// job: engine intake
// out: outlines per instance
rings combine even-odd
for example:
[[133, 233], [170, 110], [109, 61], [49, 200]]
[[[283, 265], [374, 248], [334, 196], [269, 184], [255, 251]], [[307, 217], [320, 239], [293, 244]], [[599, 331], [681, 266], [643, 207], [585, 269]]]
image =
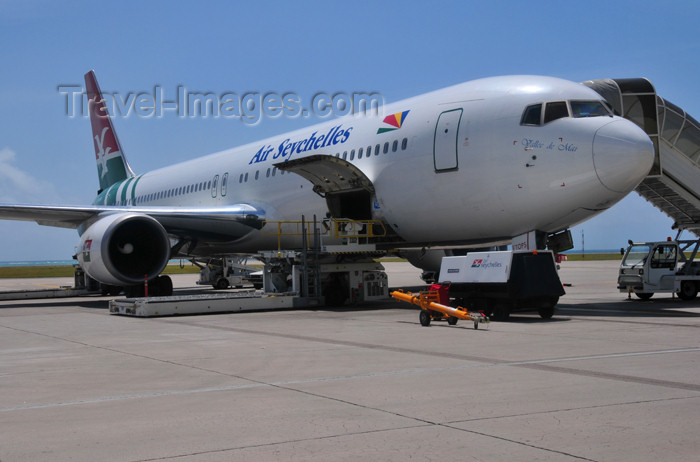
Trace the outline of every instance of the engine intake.
[[165, 268], [170, 256], [170, 241], [166, 231], [158, 221], [148, 215], [136, 213], [119, 213], [105, 216], [94, 223], [82, 234], [77, 257], [84, 271], [93, 278], [105, 284], [118, 285], [131, 285], [143, 282], [145, 277], [152, 279], [158, 276]]

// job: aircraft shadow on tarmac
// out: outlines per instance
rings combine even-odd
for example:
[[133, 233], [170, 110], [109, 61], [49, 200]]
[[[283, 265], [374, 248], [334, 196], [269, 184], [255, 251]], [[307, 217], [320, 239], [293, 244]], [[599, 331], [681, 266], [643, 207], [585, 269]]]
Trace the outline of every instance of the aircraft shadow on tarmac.
[[[552, 319], [543, 319], [535, 312], [513, 312], [507, 322], [528, 324], [569, 322], [572, 317], [613, 317], [636, 318], [662, 318], [675, 319], [700, 317], [700, 299], [692, 301], [685, 301], [675, 298], [667, 297], [649, 300], [626, 299], [610, 302], [576, 303], [560, 302]], [[17, 300], [10, 304], [0, 306], [0, 310], [20, 308], [71, 307], [107, 311], [109, 307], [109, 298], [100, 298], [82, 297], [62, 300], [52, 299], [26, 300]], [[391, 309], [414, 311], [416, 318], [415, 323], [419, 325], [418, 316], [420, 310], [409, 304], [389, 300], [339, 307], [324, 307], [298, 308], [297, 311], [322, 312], [338, 312], [343, 313], [381, 311]], [[473, 329], [472, 322], [463, 321], [460, 327]], [[434, 326], [454, 327], [438, 321]], [[412, 324], [412, 321], [398, 320], [397, 322]], [[268, 310], [246, 311], [246, 313], [254, 313]], [[224, 312], [218, 314], [233, 314], [236, 312]], [[689, 311], [698, 308], [698, 312]]]
[[[633, 298], [610, 302], [582, 303], [559, 303], [554, 316], [560, 315], [581, 316], [612, 317], [662, 318], [679, 318], [683, 317], [692, 318], [700, 317], [700, 300], [686, 301], [675, 298], [665, 298], [642, 300]], [[699, 309], [698, 312], [689, 311], [692, 309]]]
[[28, 308], [45, 308], [74, 307], [92, 309], [99, 309], [108, 310], [109, 306], [108, 300], [104, 299], [89, 299], [83, 298], [77, 299], [73, 298], [71, 299], [40, 299], [18, 300], [13, 301], [11, 304], [1, 305], [0, 307], [0, 311], [7, 309]]

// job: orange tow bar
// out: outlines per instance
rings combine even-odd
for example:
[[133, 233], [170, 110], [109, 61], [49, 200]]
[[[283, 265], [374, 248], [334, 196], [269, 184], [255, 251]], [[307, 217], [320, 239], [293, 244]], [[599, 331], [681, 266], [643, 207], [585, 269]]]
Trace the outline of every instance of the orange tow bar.
[[474, 322], [474, 329], [478, 329], [479, 323], [489, 323], [489, 318], [482, 313], [470, 312], [462, 307], [453, 308], [436, 302], [440, 301], [439, 291], [422, 291], [418, 293], [408, 293], [398, 290], [389, 294], [394, 298], [400, 301], [404, 301], [421, 307], [421, 310], [419, 319], [422, 326], [429, 326], [432, 320], [447, 320], [448, 324], [455, 325], [459, 319], [466, 320], [470, 320]]

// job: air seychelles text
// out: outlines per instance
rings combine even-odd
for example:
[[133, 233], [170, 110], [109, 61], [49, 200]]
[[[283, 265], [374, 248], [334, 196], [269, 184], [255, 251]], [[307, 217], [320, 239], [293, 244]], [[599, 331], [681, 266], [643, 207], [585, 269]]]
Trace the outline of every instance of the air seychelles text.
[[325, 133], [314, 132], [307, 138], [297, 141], [293, 141], [287, 137], [279, 146], [265, 145], [259, 149], [252, 158], [249, 164], [263, 162], [269, 159], [278, 160], [290, 160], [295, 153], [299, 154], [305, 152], [344, 143], [348, 140], [353, 127], [343, 128], [342, 124], [333, 127]]

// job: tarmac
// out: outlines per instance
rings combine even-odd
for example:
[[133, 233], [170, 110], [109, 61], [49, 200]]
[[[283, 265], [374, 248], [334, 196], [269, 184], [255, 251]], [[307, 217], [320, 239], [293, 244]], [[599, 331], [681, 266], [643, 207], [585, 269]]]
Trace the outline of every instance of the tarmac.
[[[552, 320], [542, 320], [535, 314], [514, 314], [509, 322], [493, 322], [474, 331], [472, 323], [419, 325], [417, 307], [392, 300], [341, 309], [289, 310], [156, 318], [133, 318], [108, 315], [108, 297], [92, 296], [76, 298], [0, 302], [0, 461], [422, 461], [700, 461], [700, 301], [684, 302], [667, 294], [656, 294], [650, 301], [631, 299], [616, 290], [617, 261], [562, 262], [561, 277], [567, 289]], [[391, 286], [413, 286], [422, 282], [409, 264], [387, 263]], [[0, 280], [0, 289], [71, 284], [70, 279], [10, 280]], [[174, 277], [177, 289], [194, 290], [196, 275]]]

